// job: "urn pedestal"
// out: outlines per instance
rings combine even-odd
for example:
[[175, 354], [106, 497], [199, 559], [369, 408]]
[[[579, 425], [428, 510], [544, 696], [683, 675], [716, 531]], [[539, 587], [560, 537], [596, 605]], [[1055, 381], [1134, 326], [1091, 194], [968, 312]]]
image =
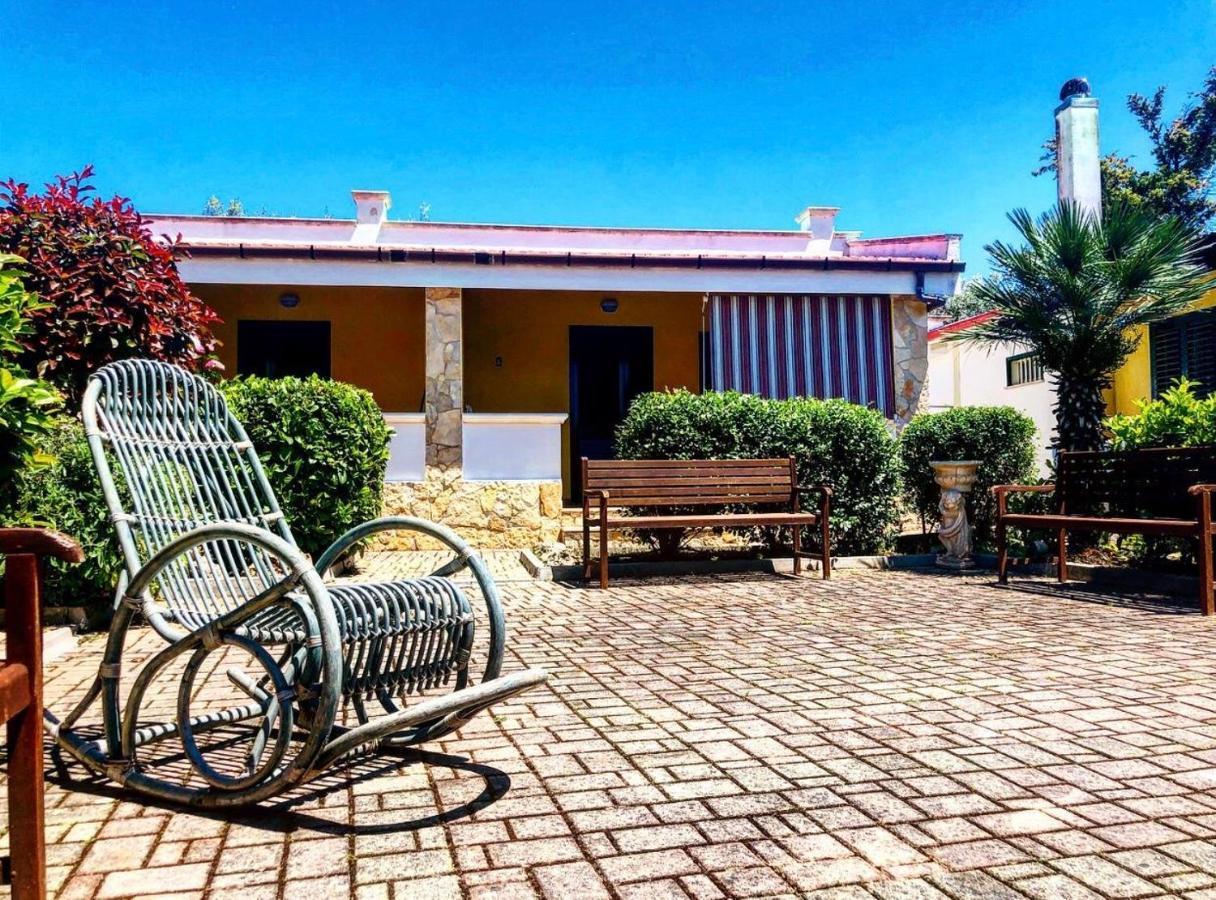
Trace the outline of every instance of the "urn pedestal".
[[936, 558], [939, 567], [957, 570], [967, 569], [976, 566], [972, 557], [972, 531], [967, 515], [965, 494], [970, 493], [976, 479], [976, 473], [980, 461], [931, 461], [935, 480], [942, 490], [939, 506], [940, 522], [937, 533], [946, 551]]

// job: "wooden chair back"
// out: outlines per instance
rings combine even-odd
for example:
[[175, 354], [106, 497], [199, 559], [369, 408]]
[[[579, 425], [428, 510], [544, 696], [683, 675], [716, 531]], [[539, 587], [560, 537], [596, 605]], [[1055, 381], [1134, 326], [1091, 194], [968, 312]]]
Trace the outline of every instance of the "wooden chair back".
[[1155, 448], [1120, 451], [1077, 451], [1060, 453], [1056, 483], [1060, 512], [1075, 515], [1160, 519], [1195, 519], [1195, 499], [1186, 492], [1192, 484], [1216, 482], [1216, 446], [1187, 448]]
[[797, 478], [794, 458], [768, 459], [660, 460], [582, 460], [582, 482], [587, 496], [599, 491], [608, 492], [608, 506], [675, 507], [745, 505], [750, 506], [789, 505], [795, 500]]

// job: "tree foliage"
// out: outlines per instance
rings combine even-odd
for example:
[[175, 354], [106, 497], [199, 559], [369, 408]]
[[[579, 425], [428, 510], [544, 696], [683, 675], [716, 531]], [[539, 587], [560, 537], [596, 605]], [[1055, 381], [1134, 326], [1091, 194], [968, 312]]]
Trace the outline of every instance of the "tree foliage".
[[30, 313], [30, 332], [21, 336], [20, 364], [78, 400], [90, 373], [108, 362], [133, 357], [157, 358], [195, 370], [219, 366], [213, 355], [217, 344], [211, 328], [220, 321], [215, 312], [188, 291], [178, 274], [171, 245], [156, 241], [128, 199], [116, 196], [106, 201], [92, 196], [92, 167], [55, 179], [42, 194], [31, 192], [28, 185], [10, 180], [0, 184], [0, 250], [24, 258], [25, 287], [46, 303]]
[[1009, 214], [1024, 243], [1018, 247], [1000, 241], [987, 246], [996, 278], [979, 283], [975, 289], [980, 300], [1000, 315], [949, 339], [1027, 345], [1040, 355], [1056, 386], [1057, 445], [1064, 450], [1098, 449], [1104, 442], [1102, 422], [1106, 406], [1101, 392], [1110, 386], [1113, 375], [1137, 345], [1136, 327], [1181, 313], [1202, 296], [1207, 286], [1205, 270], [1197, 263], [1198, 235], [1176, 218], [1157, 219], [1125, 203], [1113, 203], [1099, 220], [1066, 201], [1035, 220], [1023, 209]]

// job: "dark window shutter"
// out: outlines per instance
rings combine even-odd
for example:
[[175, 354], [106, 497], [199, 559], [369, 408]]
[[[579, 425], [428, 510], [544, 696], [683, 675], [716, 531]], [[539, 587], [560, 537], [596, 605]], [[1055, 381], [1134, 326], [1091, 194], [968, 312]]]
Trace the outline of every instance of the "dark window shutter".
[[1195, 314], [1193, 319], [1186, 323], [1183, 339], [1184, 345], [1186, 377], [1198, 383], [1196, 391], [1199, 396], [1206, 396], [1216, 392], [1216, 317], [1209, 310]]
[[1150, 348], [1152, 367], [1152, 397], [1158, 397], [1183, 375], [1182, 362], [1182, 331], [1176, 319], [1150, 325]]

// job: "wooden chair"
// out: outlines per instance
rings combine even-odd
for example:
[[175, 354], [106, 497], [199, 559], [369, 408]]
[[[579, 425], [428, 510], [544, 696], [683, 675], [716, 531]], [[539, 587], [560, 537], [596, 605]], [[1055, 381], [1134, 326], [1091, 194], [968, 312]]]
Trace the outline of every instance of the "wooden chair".
[[[297, 547], [250, 440], [218, 391], [203, 379], [165, 363], [131, 360], [108, 365], [91, 376], [81, 408], [86, 432], [125, 563], [110, 632], [99, 670], [86, 695], [62, 721], [47, 712], [48, 727], [62, 748], [88, 767], [136, 791], [192, 806], [223, 807], [257, 802], [303, 783], [359, 748], [410, 745], [448, 735], [490, 705], [542, 683], [547, 675], [536, 669], [501, 675], [506, 626], [495, 583], [477, 553], [443, 525], [409, 517], [380, 518], [348, 530], [312, 563]], [[326, 584], [321, 576], [350, 549], [371, 535], [390, 530], [419, 531], [447, 547], [453, 557], [428, 577], [376, 583]], [[124, 706], [120, 704], [123, 650], [137, 614], [167, 643], [133, 678]], [[489, 633], [481, 678], [470, 672], [477, 616], [464, 588], [448, 577], [467, 570], [484, 603]], [[141, 708], [152, 683], [169, 669], [178, 680], [176, 714], [167, 721], [147, 721]], [[239, 696], [235, 704], [194, 714], [192, 705], [203, 690], [199, 673], [212, 673], [217, 661]], [[96, 702], [101, 706], [102, 736], [73, 726]], [[348, 728], [335, 721], [341, 704], [352, 706], [358, 724]], [[205, 753], [197, 737], [215, 729], [222, 734]], [[169, 738], [180, 742], [181, 754], [173, 746], [154, 756], [148, 749]], [[449, 693], [415, 700], [411, 696], [446, 687]], [[253, 674], [229, 661], [235, 656], [253, 668]], [[374, 716], [366, 707], [374, 699], [384, 711]]]
[[41, 560], [48, 557], [75, 563], [84, 559], [80, 547], [70, 539], [50, 531], [36, 529], [0, 528], [0, 554], [5, 560], [4, 584], [6, 645], [4, 662], [0, 663], [0, 719], [7, 723], [8, 765], [8, 825], [10, 841], [11, 880], [13, 900], [43, 900], [46, 894], [42, 716], [42, 702]]

